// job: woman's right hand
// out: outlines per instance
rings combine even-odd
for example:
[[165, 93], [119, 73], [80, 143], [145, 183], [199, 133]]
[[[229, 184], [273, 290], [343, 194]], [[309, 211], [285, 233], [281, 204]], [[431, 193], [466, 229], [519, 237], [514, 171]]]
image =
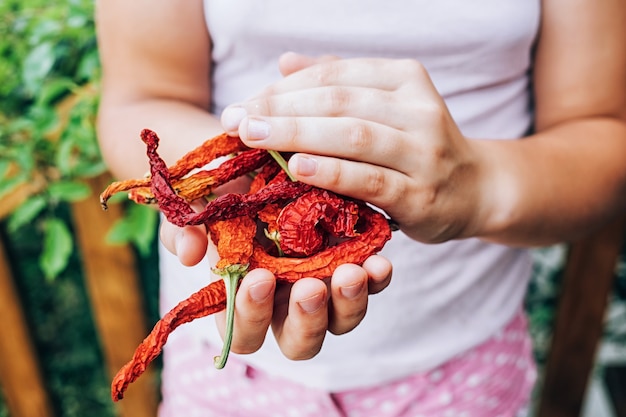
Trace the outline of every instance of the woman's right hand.
[[[309, 359], [317, 354], [321, 348], [327, 331], [336, 334], [346, 333], [354, 329], [361, 321], [366, 313], [369, 295], [380, 292], [390, 284], [392, 267], [387, 259], [377, 254], [367, 259], [362, 265], [346, 264], [339, 266], [328, 281], [314, 278], [304, 278], [291, 285], [284, 284], [278, 285], [273, 274], [266, 269], [254, 269], [243, 278], [236, 297], [234, 337], [231, 350], [236, 353], [253, 353], [262, 346], [270, 325], [278, 344], [285, 356], [293, 360]], [[185, 266], [195, 265], [206, 256], [215, 261], [216, 252], [206, 233], [204, 226], [191, 226], [180, 228], [166, 221], [161, 225], [160, 238], [165, 247], [177, 256]], [[218, 327], [223, 333], [224, 325], [223, 315], [218, 315]]]

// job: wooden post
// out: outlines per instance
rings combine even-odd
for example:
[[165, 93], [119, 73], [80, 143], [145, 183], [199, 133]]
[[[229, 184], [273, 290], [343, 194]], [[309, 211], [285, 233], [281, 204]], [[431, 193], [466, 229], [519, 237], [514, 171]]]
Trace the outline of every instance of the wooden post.
[[595, 361], [595, 354], [603, 333], [606, 308], [614, 280], [616, 263], [623, 243], [625, 219], [621, 218], [592, 235], [572, 244], [565, 268], [551, 345], [540, 395], [537, 417], [579, 417], [589, 380]]
[[0, 339], [0, 382], [11, 417], [52, 417], [53, 413], [50, 400], [44, 385], [35, 351], [19, 301], [2, 241], [0, 239], [0, 317], [2, 321], [3, 333]]
[[[111, 377], [131, 358], [137, 346], [147, 334], [146, 315], [133, 251], [127, 246], [110, 245], [105, 241], [106, 235], [115, 221], [122, 215], [119, 206], [111, 205], [108, 211], [103, 211], [99, 203], [98, 196], [111, 180], [107, 174], [91, 180], [89, 184], [93, 191], [91, 198], [73, 205], [73, 217], [84, 265], [85, 278], [95, 320], [108, 368]], [[149, 371], [131, 385], [124, 399], [118, 403], [120, 415], [124, 417], [152, 417], [156, 416], [157, 400], [157, 389], [154, 373]]]

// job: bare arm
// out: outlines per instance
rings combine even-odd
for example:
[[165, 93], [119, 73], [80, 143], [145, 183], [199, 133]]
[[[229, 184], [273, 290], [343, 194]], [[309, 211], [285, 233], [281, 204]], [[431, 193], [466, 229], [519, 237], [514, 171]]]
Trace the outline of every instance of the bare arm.
[[112, 171], [119, 178], [141, 177], [148, 169], [143, 143], [138, 137], [143, 128], [154, 130], [162, 139], [161, 151], [167, 162], [171, 163], [206, 139], [222, 131], [218, 120], [208, 113], [210, 101], [210, 41], [204, 18], [201, 0], [172, 1], [168, 0], [107, 0], [97, 2], [96, 18], [99, 46], [103, 70], [102, 93], [98, 124], [100, 143], [105, 160]]
[[[154, 130], [161, 139], [159, 151], [169, 165], [206, 139], [224, 131], [221, 124], [209, 111], [211, 96], [211, 74], [210, 39], [205, 24], [202, 0], [103, 0], [97, 2], [97, 31], [103, 70], [103, 85], [98, 124], [99, 139], [104, 158], [113, 174], [121, 179], [142, 177], [148, 168], [144, 145], [138, 137], [143, 128]], [[268, 327], [272, 324], [279, 344], [288, 357], [298, 359], [312, 357], [319, 351], [327, 330], [337, 333], [347, 332], [356, 326], [365, 314], [369, 293], [379, 292], [389, 284], [392, 266], [383, 257], [373, 256], [363, 266], [345, 265], [336, 270], [329, 287], [319, 279], [303, 279], [289, 288], [283, 287], [275, 308], [282, 313], [274, 314], [275, 278], [267, 271], [258, 269], [250, 272], [243, 280], [237, 294], [236, 321], [232, 350], [240, 353], [253, 352], [264, 342]], [[198, 263], [206, 254], [208, 239], [203, 227], [179, 229], [165, 222], [161, 229], [161, 241], [187, 265]]]
[[613, 0], [600, 1], [582, 0], [545, 0], [543, 4], [543, 19], [537, 52], [534, 79], [536, 106], [536, 134], [526, 140], [509, 143], [476, 142], [478, 146], [487, 148], [481, 153], [488, 157], [488, 176], [495, 179], [483, 193], [493, 199], [486, 207], [491, 207], [476, 232], [493, 240], [515, 244], [539, 244], [577, 238], [623, 210], [626, 202], [626, 35], [626, 2]]
[[[421, 63], [411, 60], [359, 59], [331, 61], [296, 71], [267, 89], [263, 95], [237, 105], [246, 111], [226, 109], [221, 118], [229, 133], [238, 133], [249, 146], [296, 152], [289, 162], [292, 172], [302, 181], [376, 204], [394, 218], [405, 233], [417, 240], [430, 243], [475, 236], [506, 244], [532, 246], [575, 239], [624, 210], [626, 199], [626, 3], [618, 0], [544, 0], [542, 21], [533, 76], [536, 104], [536, 134], [519, 141], [469, 140], [462, 135]], [[303, 57], [283, 56], [283, 64], [294, 66]]]

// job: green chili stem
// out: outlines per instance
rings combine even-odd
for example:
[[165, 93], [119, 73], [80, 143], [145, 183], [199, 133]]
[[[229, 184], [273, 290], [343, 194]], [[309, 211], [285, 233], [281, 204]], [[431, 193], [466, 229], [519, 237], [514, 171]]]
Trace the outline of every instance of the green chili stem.
[[280, 245], [280, 234], [276, 231], [272, 233], [269, 232], [267, 228], [265, 228], [264, 231], [265, 236], [274, 243], [277, 248], [279, 257], [283, 257], [285, 255]]
[[225, 283], [226, 293], [226, 325], [224, 339], [224, 343], [221, 354], [218, 356], [214, 357], [214, 366], [218, 369], [222, 369], [226, 364], [229, 355], [232, 342], [235, 305], [235, 296], [240, 280], [246, 273], [247, 269], [247, 265], [232, 265], [215, 272], [222, 276]]
[[268, 150], [269, 153], [273, 158], [286, 173], [289, 178], [293, 181], [297, 181], [296, 179], [290, 171], [287, 164], [286, 160], [283, 157], [278, 151], [272, 150]]

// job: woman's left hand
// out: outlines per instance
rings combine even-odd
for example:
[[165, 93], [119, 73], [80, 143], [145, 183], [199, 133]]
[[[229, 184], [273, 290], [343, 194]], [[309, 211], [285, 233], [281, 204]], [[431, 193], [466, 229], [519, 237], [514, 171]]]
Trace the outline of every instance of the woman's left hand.
[[482, 203], [483, 189], [480, 158], [454, 122], [423, 66], [414, 60], [312, 58], [291, 53], [282, 56], [279, 65], [285, 77], [250, 100], [228, 107], [222, 114], [222, 125], [229, 134], [238, 135], [248, 146], [295, 153], [289, 162], [289, 168], [298, 180], [345, 195], [367, 201], [386, 211], [410, 237], [425, 242], [438, 242], [471, 235], [474, 221], [484, 210]]

